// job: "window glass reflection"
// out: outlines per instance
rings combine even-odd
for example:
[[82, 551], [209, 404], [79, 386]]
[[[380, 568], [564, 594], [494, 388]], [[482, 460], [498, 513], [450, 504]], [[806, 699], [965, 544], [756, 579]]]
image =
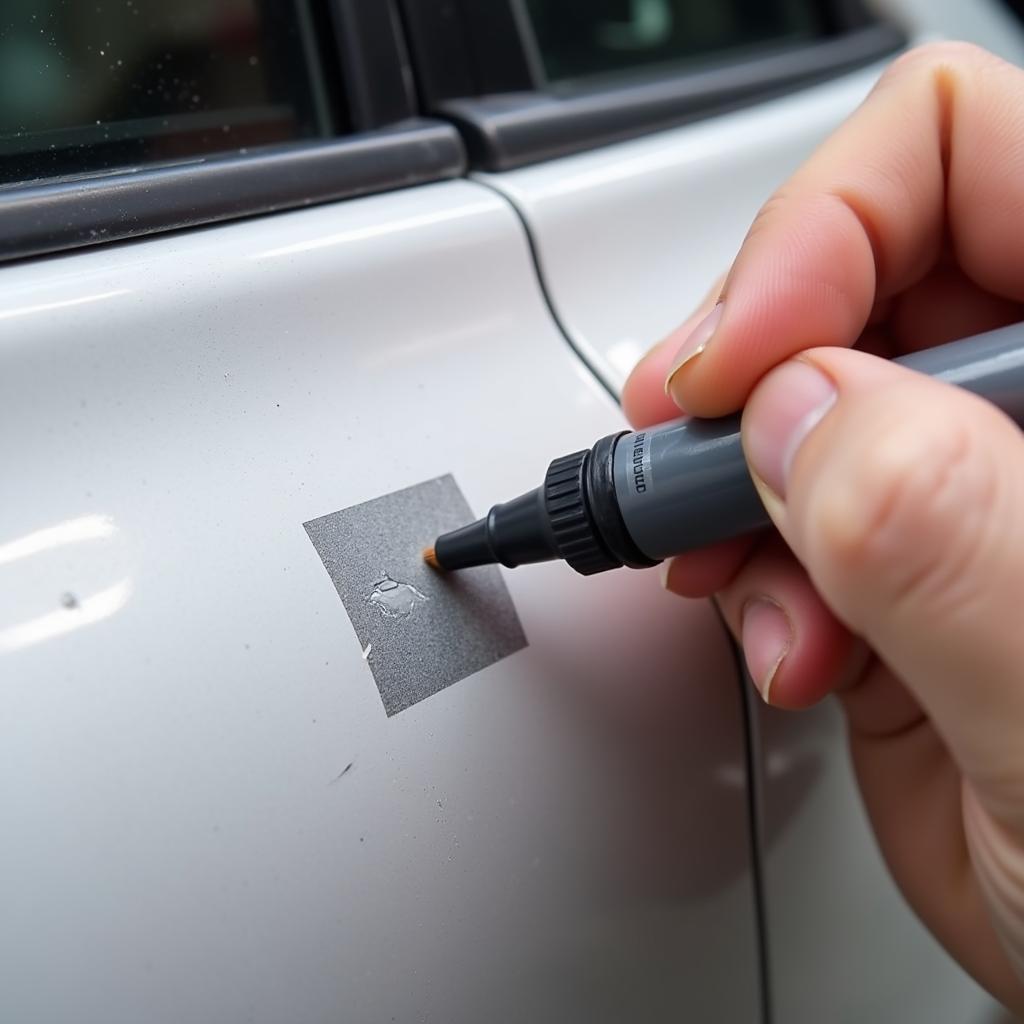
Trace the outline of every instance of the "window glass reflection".
[[0, 181], [15, 181], [151, 162], [170, 162], [200, 154], [337, 133], [334, 86], [325, 77], [317, 43], [328, 34], [316, 18], [320, 7], [305, 0], [4, 0], [0, 6]]
[[819, 4], [809, 0], [595, 0], [525, 0], [547, 76], [553, 82], [604, 73], [619, 72], [665, 62], [700, 62], [730, 54], [735, 58], [743, 51], [753, 51], [765, 45], [809, 40], [826, 33]]

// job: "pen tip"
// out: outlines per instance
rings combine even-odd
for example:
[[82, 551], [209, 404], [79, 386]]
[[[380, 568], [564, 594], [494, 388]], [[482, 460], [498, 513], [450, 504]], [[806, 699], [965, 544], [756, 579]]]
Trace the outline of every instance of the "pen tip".
[[422, 556], [425, 563], [432, 568], [441, 572], [442, 568], [438, 561], [434, 547], [428, 547], [423, 551]]

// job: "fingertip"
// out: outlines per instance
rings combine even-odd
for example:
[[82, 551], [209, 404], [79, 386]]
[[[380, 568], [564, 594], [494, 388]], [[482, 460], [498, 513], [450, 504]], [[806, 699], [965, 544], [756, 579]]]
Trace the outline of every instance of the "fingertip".
[[666, 394], [680, 409], [685, 407], [680, 395], [678, 385], [682, 378], [681, 371], [705, 352], [717, 332], [724, 309], [722, 302], [718, 302], [709, 313], [688, 330], [680, 330], [675, 339], [680, 341], [667, 372], [664, 388]]
[[665, 562], [660, 568], [662, 582], [665, 589], [679, 596], [691, 598], [707, 597], [729, 585], [746, 562], [755, 544], [756, 535], [748, 535], [723, 542], [677, 556]]
[[[736, 388], [737, 370], [742, 364], [734, 361], [730, 333], [722, 324], [725, 308], [723, 303], [718, 303], [710, 314], [687, 331], [681, 329], [671, 338], [676, 347], [667, 365], [663, 383], [664, 393], [674, 407], [695, 416], [712, 417], [724, 415], [735, 410], [743, 399]], [[719, 371], [723, 358], [733, 363], [732, 369], [724, 375]], [[719, 339], [723, 336], [727, 339], [724, 345]], [[727, 352], [726, 356], [721, 355], [724, 348]]]
[[748, 672], [756, 688], [765, 702], [770, 704], [772, 685], [792, 647], [794, 639], [794, 628], [791, 620], [785, 609], [773, 599], [765, 595], [759, 595], [745, 602], [741, 616], [741, 640]]
[[665, 380], [675, 351], [674, 336], [670, 335], [648, 352], [633, 370], [623, 387], [620, 403], [629, 422], [638, 429], [679, 417], [680, 409], [665, 392]]
[[747, 237], [730, 274], [711, 333], [703, 337], [701, 323], [681, 345], [667, 387], [677, 405], [696, 416], [718, 417], [741, 408], [759, 379], [774, 366], [808, 348], [822, 345], [850, 347], [856, 343], [869, 319], [875, 301], [875, 271], [872, 250], [853, 211], [836, 196], [795, 193], [766, 204]]
[[786, 610], [793, 629], [791, 642], [775, 668], [767, 692], [762, 694], [771, 706], [788, 710], [802, 710], [817, 704], [846, 681], [847, 672], [857, 641], [819, 600], [816, 607], [809, 601], [798, 607], [791, 605]]
[[771, 681], [769, 700], [772, 706], [792, 710], [804, 709], [815, 705], [845, 681], [847, 668], [856, 640], [824, 603], [805, 575], [786, 580], [773, 592], [772, 598], [785, 612], [792, 627], [792, 640]]
[[621, 403], [628, 419], [638, 429], [678, 417], [684, 407], [673, 401], [666, 385], [683, 341], [692, 334], [696, 325], [702, 322], [716, 309], [725, 278], [724, 273], [715, 282], [696, 311], [650, 350], [633, 369], [622, 390]]
[[718, 599], [733, 632], [740, 638], [749, 674], [760, 695], [774, 707], [793, 710], [810, 707], [847, 682], [852, 649], [858, 641], [824, 603], [802, 567], [777, 536], [770, 535], [766, 542], [754, 551], [732, 581], [719, 592]]

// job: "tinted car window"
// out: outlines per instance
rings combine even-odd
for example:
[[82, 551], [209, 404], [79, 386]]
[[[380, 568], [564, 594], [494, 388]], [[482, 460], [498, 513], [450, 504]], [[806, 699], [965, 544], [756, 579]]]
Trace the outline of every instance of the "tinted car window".
[[546, 76], [553, 82], [669, 62], [691, 62], [738, 50], [749, 50], [769, 44], [797, 42], [821, 37], [826, 28], [818, 3], [804, 0], [607, 0], [525, 0]]
[[318, 51], [318, 5], [308, 0], [4, 0], [0, 6], [0, 181], [9, 182], [139, 164], [170, 162], [200, 154], [339, 133], [345, 126], [339, 124], [334, 84], [328, 78]]

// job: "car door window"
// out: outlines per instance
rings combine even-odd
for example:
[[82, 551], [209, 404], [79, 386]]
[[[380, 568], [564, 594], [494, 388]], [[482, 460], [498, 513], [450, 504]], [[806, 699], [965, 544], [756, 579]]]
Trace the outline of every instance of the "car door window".
[[724, 0], [714, 3], [697, 0], [492, 0], [487, 4], [453, 4], [440, 0], [401, 0], [422, 104], [427, 111], [452, 120], [462, 131], [473, 165], [485, 171], [503, 171], [626, 139], [764, 100], [872, 63], [904, 46], [905, 36], [897, 25], [874, 14], [859, 0]]
[[463, 149], [453, 126], [420, 116], [400, 24], [387, 0], [88, 0], [5, 0], [0, 6], [0, 261], [450, 178], [464, 170]]
[[346, 127], [337, 84], [321, 54], [323, 11], [306, 0], [104, 0], [99, 5], [55, 0], [6, 0], [0, 19], [0, 181], [9, 182], [137, 164], [165, 163], [200, 154], [340, 134]]
[[764, 45], [808, 41], [825, 35], [829, 26], [823, 6], [810, 0], [727, 0], [713, 4], [692, 0], [526, 0], [526, 5], [547, 79], [555, 81], [670, 62], [695, 62], [737, 51], [752, 50]]

